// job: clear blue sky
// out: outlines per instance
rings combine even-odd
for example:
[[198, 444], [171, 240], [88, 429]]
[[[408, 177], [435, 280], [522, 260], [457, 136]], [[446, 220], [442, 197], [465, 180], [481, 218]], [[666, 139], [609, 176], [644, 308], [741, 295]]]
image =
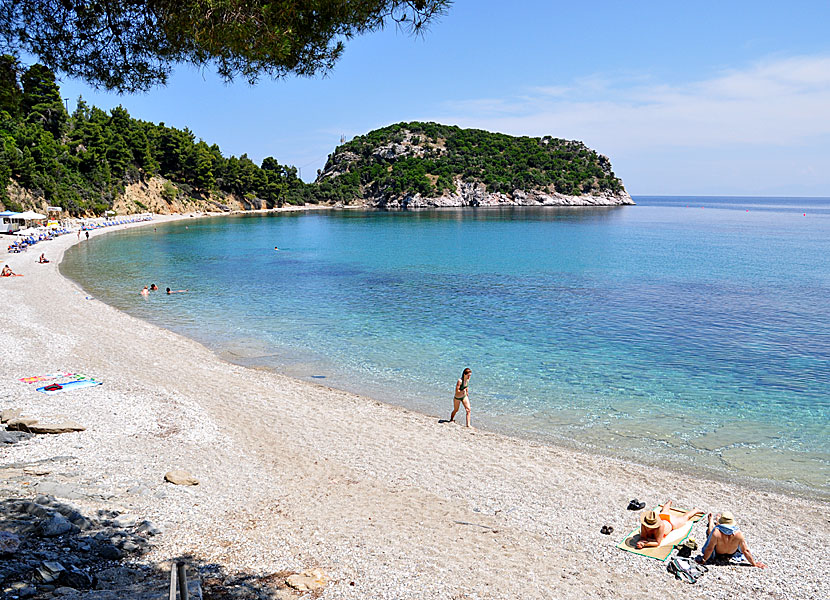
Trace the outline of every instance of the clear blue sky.
[[348, 137], [401, 120], [428, 120], [524, 135], [549, 135], [581, 140], [609, 157], [631, 194], [798, 195], [830, 197], [830, 2], [694, 2], [684, 6], [663, 2], [588, 2], [458, 0], [423, 38], [412, 38], [392, 28], [347, 42], [345, 55], [328, 78], [263, 81], [253, 87], [241, 81], [226, 85], [211, 73], [181, 66], [167, 85], [145, 94], [120, 96], [97, 92], [76, 81], [63, 81], [62, 89], [72, 108], [78, 95], [106, 110], [121, 103], [135, 117], [190, 129], [200, 138], [217, 143], [226, 155], [247, 153], [256, 162], [267, 156], [301, 167], [305, 180], [312, 177], [344, 133]]

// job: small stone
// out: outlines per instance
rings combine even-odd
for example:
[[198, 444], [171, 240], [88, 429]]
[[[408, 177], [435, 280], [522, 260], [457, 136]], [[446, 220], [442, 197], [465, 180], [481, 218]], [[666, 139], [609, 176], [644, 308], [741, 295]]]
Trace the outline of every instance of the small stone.
[[47, 561], [42, 563], [35, 571], [35, 576], [37, 580], [47, 584], [51, 583], [57, 580], [65, 570], [65, 568], [61, 563], [54, 561]]
[[182, 470], [173, 470], [165, 473], [165, 480], [171, 483], [178, 485], [194, 486], [199, 484], [199, 481], [192, 475], [186, 471]]
[[323, 588], [329, 580], [329, 578], [322, 569], [313, 569], [289, 576], [286, 580], [287, 585], [299, 591], [311, 591]]
[[34, 586], [27, 585], [26, 586], [18, 590], [18, 594], [20, 598], [29, 598], [34, 596], [37, 594], [37, 590]]
[[122, 558], [123, 554], [121, 550], [112, 544], [102, 544], [98, 551], [98, 555], [105, 559], [110, 560], [118, 560]]
[[51, 469], [42, 467], [33, 467], [23, 468], [23, 473], [27, 475], [38, 476], [42, 476], [47, 475], [51, 473]]
[[136, 519], [128, 514], [122, 514], [111, 520], [112, 527], [124, 528], [133, 527], [136, 523]]
[[89, 589], [93, 587], [93, 578], [88, 575], [76, 567], [72, 567], [65, 571], [59, 581], [65, 586], [76, 589]]
[[40, 524], [41, 534], [46, 537], [53, 537], [65, 534], [73, 529], [73, 525], [62, 515], [58, 513], [53, 513], [48, 519]]
[[5, 531], [0, 531], [0, 556], [11, 555], [15, 553], [19, 547], [20, 543], [20, 538], [13, 533]]
[[32, 435], [26, 432], [22, 431], [0, 431], [0, 443], [7, 444], [14, 444], [32, 437]]
[[126, 540], [121, 546], [121, 549], [126, 552], [133, 552], [139, 549], [139, 545], [130, 540]]
[[136, 529], [136, 533], [145, 533], [149, 536], [155, 536], [161, 534], [161, 530], [149, 521], [145, 520], [146, 521], [141, 522]]

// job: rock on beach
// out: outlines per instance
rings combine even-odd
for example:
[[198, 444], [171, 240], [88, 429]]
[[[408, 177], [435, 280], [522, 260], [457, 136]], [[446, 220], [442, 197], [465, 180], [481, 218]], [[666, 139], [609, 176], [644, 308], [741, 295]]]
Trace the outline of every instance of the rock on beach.
[[199, 480], [187, 471], [181, 470], [171, 470], [166, 473], [164, 477], [166, 481], [177, 485], [194, 486], [199, 484]]

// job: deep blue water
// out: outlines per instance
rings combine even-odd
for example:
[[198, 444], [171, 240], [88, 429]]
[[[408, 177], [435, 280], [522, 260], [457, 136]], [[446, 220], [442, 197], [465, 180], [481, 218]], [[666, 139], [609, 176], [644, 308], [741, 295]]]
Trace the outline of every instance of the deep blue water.
[[[638, 460], [767, 479], [827, 491], [830, 459], [830, 199], [640, 197], [635, 207], [470, 209], [411, 212], [334, 211], [190, 220], [106, 235], [73, 248], [62, 268], [95, 296], [125, 311], [193, 337], [237, 363], [266, 366], [303, 378], [310, 378], [445, 417], [455, 381], [466, 365], [474, 370], [470, 390], [476, 423], [518, 434], [555, 439]], [[140, 296], [137, 292], [146, 284], [190, 290], [187, 294]]]

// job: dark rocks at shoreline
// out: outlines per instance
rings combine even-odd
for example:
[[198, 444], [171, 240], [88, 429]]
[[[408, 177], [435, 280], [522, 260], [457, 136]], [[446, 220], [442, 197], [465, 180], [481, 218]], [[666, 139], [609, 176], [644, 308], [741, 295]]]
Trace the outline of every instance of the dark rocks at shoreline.
[[[47, 496], [38, 496], [34, 500], [14, 498], [0, 501], [0, 583], [0, 596], [14, 598], [61, 596], [69, 598], [123, 598], [158, 597], [158, 573], [145, 569], [129, 569], [118, 564], [121, 560], [141, 556], [151, 548], [150, 537], [161, 532], [152, 523], [135, 519], [110, 510], [102, 510], [94, 517], [83, 514], [76, 508]], [[151, 594], [147, 586], [157, 588]], [[109, 596], [102, 590], [110, 590], [113, 595]]]

